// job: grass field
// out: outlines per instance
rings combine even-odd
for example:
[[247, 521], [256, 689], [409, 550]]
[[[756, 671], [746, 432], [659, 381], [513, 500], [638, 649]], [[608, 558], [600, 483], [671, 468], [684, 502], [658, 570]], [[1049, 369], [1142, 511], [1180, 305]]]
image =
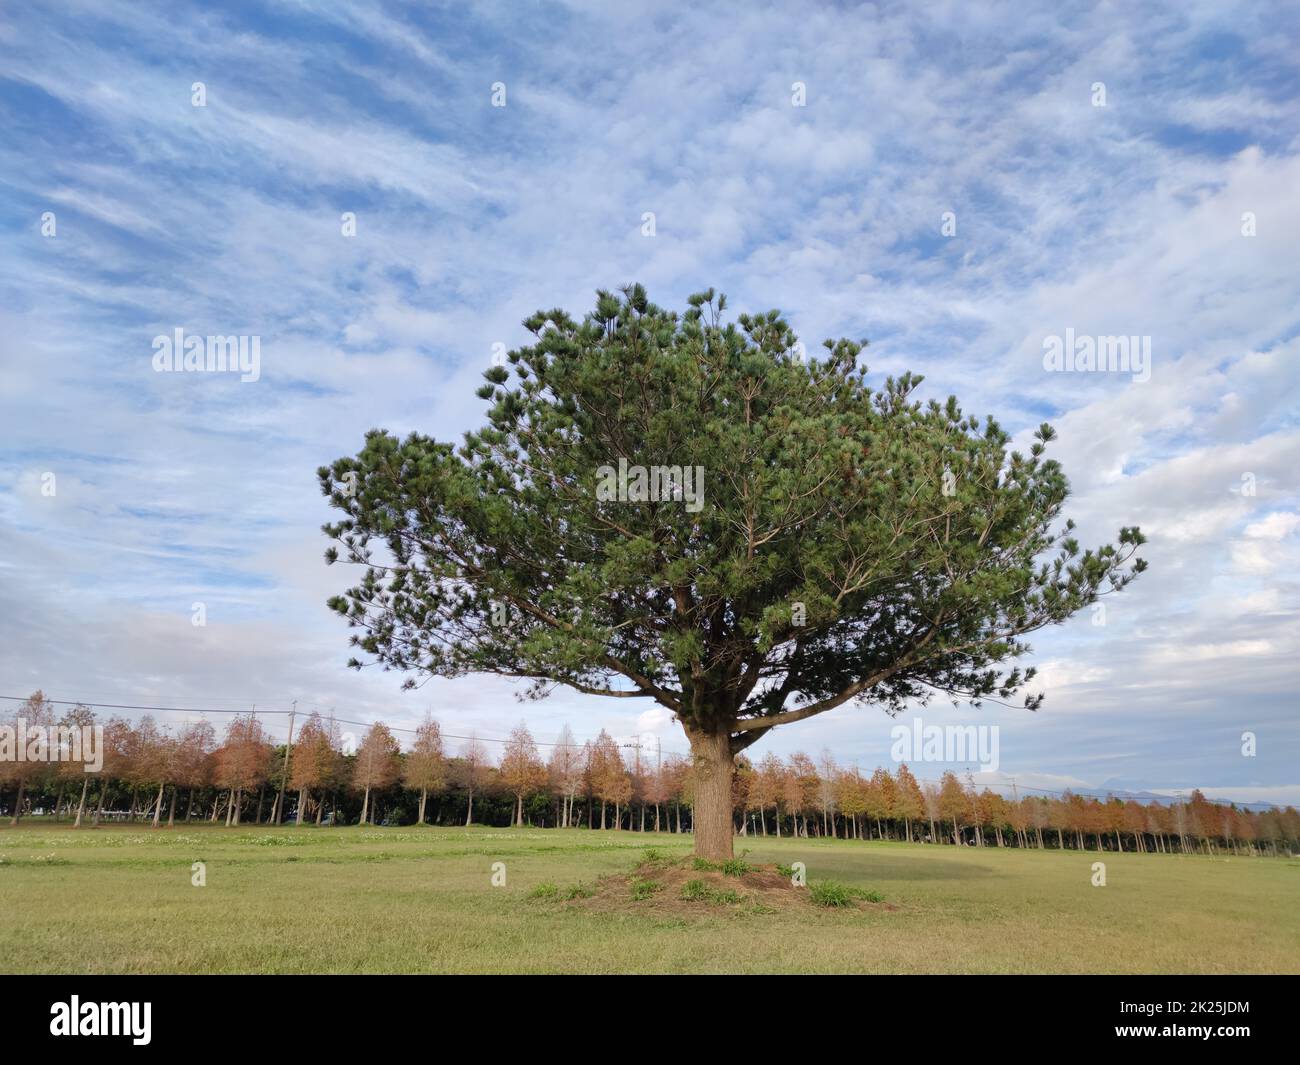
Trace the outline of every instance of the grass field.
[[[831, 879], [880, 893], [885, 905], [839, 910], [799, 904], [776, 912], [704, 902], [664, 912], [633, 900], [602, 911], [558, 898], [532, 897], [539, 884], [594, 886], [601, 876], [630, 873], [647, 845], [674, 855], [690, 853], [689, 836], [553, 830], [178, 827], [170, 831], [128, 825], [73, 832], [65, 826], [34, 824], [0, 830], [0, 968], [8, 973], [621, 972], [946, 972], [967, 973], [1176, 972], [1300, 972], [1300, 860], [1021, 851], [818, 840], [738, 839], [750, 862], [806, 863], [809, 881]], [[191, 886], [191, 862], [206, 863], [206, 887]], [[1091, 864], [1106, 862], [1107, 887], [1093, 887]], [[490, 885], [494, 862], [505, 862], [506, 886]]]

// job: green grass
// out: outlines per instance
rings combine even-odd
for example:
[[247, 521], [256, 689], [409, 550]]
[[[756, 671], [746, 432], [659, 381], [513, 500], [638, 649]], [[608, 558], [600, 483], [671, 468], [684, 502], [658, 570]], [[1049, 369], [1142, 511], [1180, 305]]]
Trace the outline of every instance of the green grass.
[[[603, 875], [627, 876], [643, 857], [648, 841], [665, 862], [689, 856], [690, 837], [576, 830], [181, 827], [169, 831], [119, 825], [87, 831], [34, 823], [0, 833], [0, 971], [16, 973], [591, 972], [880, 972], [1300, 972], [1300, 860], [1020, 851], [820, 840], [746, 839], [749, 865], [806, 863], [811, 884], [829, 881], [884, 897], [885, 905], [866, 907], [691, 905], [670, 916], [622, 891], [618, 905], [584, 902]], [[1091, 864], [1107, 864], [1107, 887], [1091, 887]], [[206, 863], [206, 887], [191, 887], [191, 863]], [[492, 887], [494, 862], [506, 863], [507, 885]]]
[[880, 893], [829, 880], [811, 883], [808, 887], [810, 899], [816, 904], [827, 907], [845, 907], [853, 905], [856, 900], [863, 900], [875, 903], [883, 901], [883, 897]]
[[693, 859], [692, 866], [697, 871], [721, 871], [725, 875], [740, 877], [752, 870], [752, 865], [741, 858], [734, 858], [722, 861], [712, 861], [698, 857]]
[[663, 886], [657, 881], [645, 879], [635, 879], [632, 883], [630, 889], [631, 898], [636, 901], [646, 901], [662, 890]]
[[680, 898], [685, 901], [700, 902], [723, 905], [741, 902], [741, 897], [736, 891], [729, 889], [718, 889], [699, 879], [693, 879], [686, 882], [681, 889]]

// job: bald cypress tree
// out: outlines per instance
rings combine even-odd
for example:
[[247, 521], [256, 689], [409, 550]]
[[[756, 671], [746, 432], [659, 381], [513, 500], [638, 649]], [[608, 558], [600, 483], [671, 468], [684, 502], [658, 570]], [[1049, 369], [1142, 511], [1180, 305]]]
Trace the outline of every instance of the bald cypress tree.
[[725, 297], [702, 292], [681, 315], [654, 306], [639, 285], [600, 294], [593, 312], [579, 323], [562, 310], [540, 311], [524, 323], [535, 339], [485, 372], [486, 424], [456, 445], [414, 433], [403, 440], [373, 429], [360, 452], [319, 470], [321, 489], [343, 516], [324, 530], [335, 540], [325, 557], [360, 567], [359, 580], [329, 604], [356, 629], [354, 667], [373, 660], [413, 676], [491, 673], [532, 679], [539, 698], [560, 684], [601, 697], [658, 701], [681, 723], [692, 751], [696, 853], [717, 859], [732, 852], [731, 781], [734, 756], [772, 730], [856, 701], [893, 712], [939, 693], [972, 700], [1013, 698], [1034, 673], [1011, 665], [1027, 648], [1025, 634], [1062, 621], [1140, 572], [1138, 529], [1120, 529], [1117, 543], [1082, 551], [1060, 513], [1069, 491], [1064, 471], [1043, 453], [1054, 433], [1044, 424], [1027, 454], [1009, 451], [1010, 438], [995, 422], [966, 415], [956, 401], [917, 400], [921, 378], [909, 373], [872, 386], [855, 341], [827, 341], [819, 357], [809, 357], [777, 310], [724, 322]]

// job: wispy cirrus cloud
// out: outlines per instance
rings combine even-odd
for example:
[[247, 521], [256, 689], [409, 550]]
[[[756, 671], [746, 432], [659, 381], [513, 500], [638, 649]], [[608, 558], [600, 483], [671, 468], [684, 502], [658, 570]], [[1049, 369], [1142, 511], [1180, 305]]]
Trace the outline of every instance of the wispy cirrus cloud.
[[[1293, 686], [1300, 641], [1296, 239], [1300, 231], [1296, 16], [1283, 4], [1228, 15], [1212, 4], [1076, 11], [744, 6], [475, 5], [472, 10], [284, 3], [231, 12], [178, 4], [164, 12], [111, 3], [25, 11], [0, 26], [3, 214], [0, 395], [6, 428], [0, 477], [0, 572], [11, 608], [0, 623], [0, 671], [16, 691], [173, 702], [236, 694], [412, 719], [432, 703], [452, 729], [504, 733], [521, 713], [503, 680], [440, 682], [403, 696], [391, 674], [345, 672], [344, 634], [321, 604], [340, 579], [322, 565], [315, 466], [354, 449], [372, 425], [454, 438], [480, 416], [472, 394], [495, 343], [518, 344], [520, 319], [540, 306], [586, 310], [594, 289], [639, 279], [666, 305], [713, 284], [740, 310], [780, 306], [811, 345], [828, 336], [868, 337], [875, 372], [923, 371], [928, 395], [955, 394], [1020, 435], [1053, 420], [1086, 540], [1136, 521], [1151, 533], [1151, 570], [1093, 626], [1085, 616], [1034, 641], [1051, 696], [1037, 716], [990, 709], [1004, 727], [1003, 768], [1096, 785], [1240, 787], [1245, 796], [1299, 787]], [[196, 333], [260, 334], [264, 358], [259, 382], [151, 372], [151, 338], [179, 326]], [[1152, 337], [1152, 378], [1045, 373], [1042, 340], [1064, 330]], [[888, 723], [871, 709], [846, 709], [765, 741], [782, 750], [827, 745], [865, 765], [888, 758]], [[579, 734], [673, 731], [668, 720], [563, 692], [528, 711], [540, 734], [569, 718]], [[1234, 736], [1258, 731], [1259, 757], [1244, 761]], [[189, 624], [194, 601], [208, 604], [207, 628]], [[205, 83], [206, 107], [191, 106], [192, 83]], [[43, 213], [57, 216], [57, 237], [41, 235]], [[42, 495], [43, 474], [57, 475], [57, 496]], [[356, 237], [342, 236], [343, 213], [356, 215]]]

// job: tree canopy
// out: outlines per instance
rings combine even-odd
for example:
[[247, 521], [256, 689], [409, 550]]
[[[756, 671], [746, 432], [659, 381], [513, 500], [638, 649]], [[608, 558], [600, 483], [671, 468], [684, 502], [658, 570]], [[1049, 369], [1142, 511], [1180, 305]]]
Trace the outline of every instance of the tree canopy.
[[536, 697], [561, 684], [602, 697], [655, 699], [683, 724], [698, 759], [726, 762], [769, 730], [859, 700], [893, 712], [939, 693], [972, 700], [1013, 698], [1034, 675], [1012, 663], [1028, 649], [1024, 637], [1125, 586], [1143, 567], [1138, 528], [1120, 528], [1116, 543], [1083, 550], [1060, 512], [1069, 492], [1065, 472], [1044, 453], [1054, 433], [1044, 424], [1026, 453], [1010, 450], [1010, 436], [994, 421], [965, 414], [955, 398], [921, 401], [913, 373], [870, 384], [860, 342], [829, 339], [812, 358], [777, 310], [725, 320], [726, 299], [710, 290], [691, 297], [681, 315], [658, 307], [634, 284], [617, 295], [603, 290], [581, 323], [559, 309], [537, 313], [523, 323], [535, 339], [485, 371], [486, 424], [456, 445], [414, 432], [403, 440], [377, 428], [358, 452], [318, 471], [322, 490], [344, 516], [323, 528], [336, 541], [325, 557], [361, 567], [359, 581], [329, 603], [355, 627], [354, 646], [375, 662], [419, 676], [494, 673], [531, 679]]

